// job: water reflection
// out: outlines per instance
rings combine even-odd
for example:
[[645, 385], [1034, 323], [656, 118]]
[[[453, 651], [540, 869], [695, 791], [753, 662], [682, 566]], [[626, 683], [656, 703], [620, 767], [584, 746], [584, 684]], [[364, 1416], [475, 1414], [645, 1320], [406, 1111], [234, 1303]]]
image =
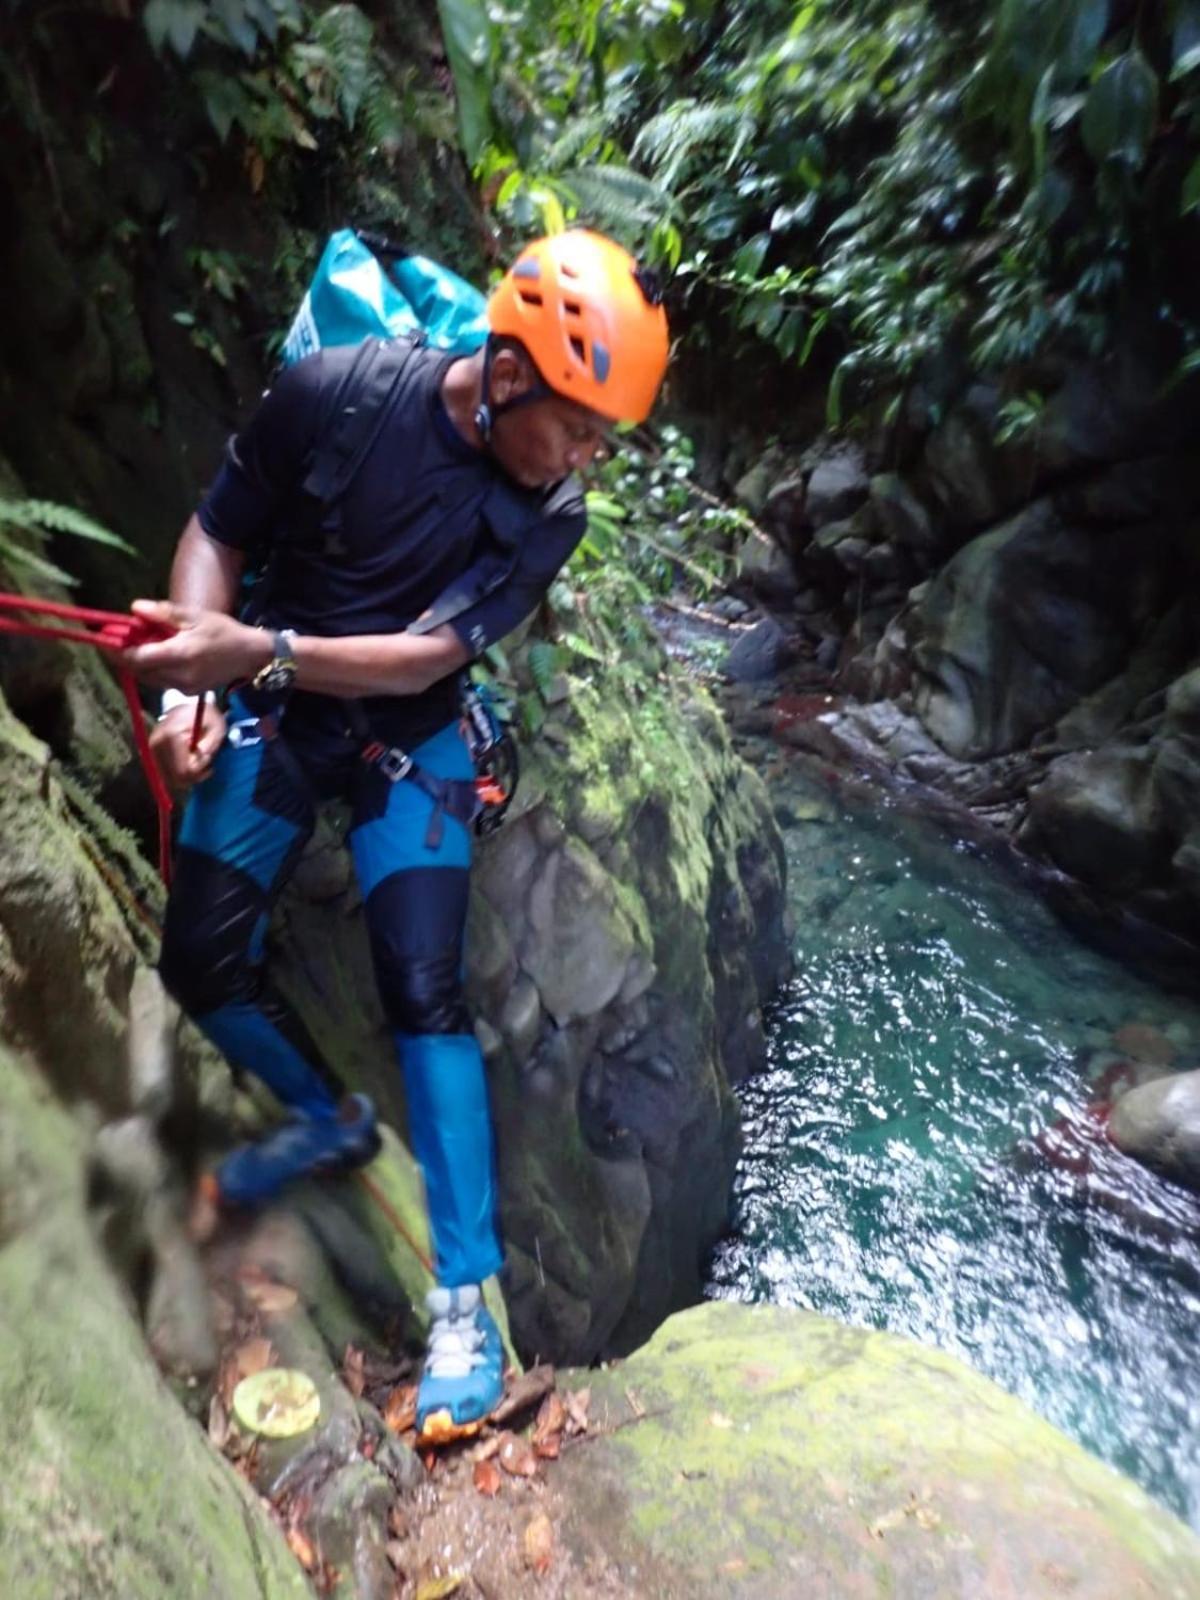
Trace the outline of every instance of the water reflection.
[[960, 1356], [1200, 1526], [1200, 1382], [1193, 1354], [1200, 1295], [1200, 1203], [1150, 1176], [1106, 1146], [1093, 1107], [1131, 1080], [1200, 1065], [1200, 1011], [1157, 990], [1067, 934], [1040, 901], [974, 852], [896, 810], [865, 810], [795, 770], [788, 844], [798, 968], [773, 1021], [770, 1070], [743, 1090], [747, 1155], [739, 1175], [734, 1232], [715, 1255], [712, 1294], [808, 1307], [856, 1324], [902, 1332]]

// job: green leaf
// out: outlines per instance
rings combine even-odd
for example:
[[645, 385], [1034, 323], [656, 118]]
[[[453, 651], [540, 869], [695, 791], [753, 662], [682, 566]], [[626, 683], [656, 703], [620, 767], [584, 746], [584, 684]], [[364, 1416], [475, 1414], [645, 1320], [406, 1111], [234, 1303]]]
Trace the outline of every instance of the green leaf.
[[1078, 7], [1063, 59], [1063, 71], [1070, 80], [1077, 81], [1091, 70], [1108, 28], [1110, 11], [1110, 0], [1082, 0]]
[[465, 154], [473, 165], [483, 154], [491, 129], [491, 86], [490, 71], [493, 49], [493, 31], [485, 7], [476, 0], [438, 0], [438, 10], [456, 92], [461, 137]]
[[207, 18], [207, 8], [202, 0], [149, 0], [143, 15], [143, 24], [154, 49], [160, 52], [165, 42], [169, 42], [174, 51], [184, 60], [189, 55], [197, 33]]
[[1182, 187], [1180, 215], [1187, 215], [1193, 211], [1200, 209], [1200, 159], [1197, 159], [1189, 170]]
[[733, 270], [739, 278], [751, 281], [757, 278], [763, 262], [771, 243], [770, 233], [758, 233], [741, 246], [735, 254], [732, 263]]
[[25, 549], [0, 533], [0, 557], [10, 565], [22, 570], [26, 570], [42, 579], [69, 587], [77, 587], [78, 580], [41, 556]]
[[40, 500], [27, 500], [15, 502], [0, 501], [0, 519], [28, 527], [33, 526], [54, 532], [68, 534], [112, 547], [131, 555], [136, 554], [134, 548], [113, 532], [74, 508]]
[[1200, 67], [1200, 0], [1183, 0], [1178, 7], [1172, 41], [1172, 65], [1171, 78], [1174, 82]]
[[1085, 147], [1099, 165], [1115, 160], [1136, 170], [1143, 164], [1158, 118], [1159, 85], [1157, 76], [1140, 50], [1135, 48], [1114, 60], [1094, 83], [1083, 111], [1081, 129]]

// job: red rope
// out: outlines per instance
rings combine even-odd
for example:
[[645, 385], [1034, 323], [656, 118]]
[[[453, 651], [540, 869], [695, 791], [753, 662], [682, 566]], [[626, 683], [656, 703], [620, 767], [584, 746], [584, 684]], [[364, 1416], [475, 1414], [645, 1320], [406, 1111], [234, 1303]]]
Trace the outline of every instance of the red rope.
[[[0, 592], [0, 613], [26, 613], [84, 625], [80, 628], [58, 627], [0, 614], [0, 632], [49, 639], [59, 642], [87, 644], [115, 654], [138, 645], [165, 640], [176, 632], [175, 627], [128, 614], [121, 614]], [[115, 668], [130, 714], [134, 740], [141, 765], [154, 800], [158, 817], [159, 869], [165, 885], [170, 886], [171, 815], [174, 803], [151, 749], [133, 672], [122, 663]], [[202, 697], [193, 731], [193, 749], [197, 741], [204, 706]]]

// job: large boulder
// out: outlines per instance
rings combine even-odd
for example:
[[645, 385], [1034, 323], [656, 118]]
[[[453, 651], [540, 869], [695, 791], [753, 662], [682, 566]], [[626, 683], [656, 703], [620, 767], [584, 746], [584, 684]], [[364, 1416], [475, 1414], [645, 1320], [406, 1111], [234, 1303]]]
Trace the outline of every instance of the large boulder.
[[622, 1576], [644, 1600], [733, 1600], [804, 1595], [809, 1600], [896, 1596], [964, 1600], [1011, 1595], [1027, 1600], [1107, 1600], [1136, 1595], [1148, 1600], [1196, 1600], [1200, 1595], [1200, 1543], [1188, 1528], [1021, 1404], [949, 1357], [893, 1336], [844, 1326], [805, 1312], [719, 1303], [676, 1315], [620, 1369], [589, 1374], [593, 1437], [585, 1449], [565, 1453], [555, 1484], [562, 1491], [561, 1540], [578, 1554], [616, 1555]]
[[1168, 1179], [1200, 1192], [1200, 1070], [1162, 1077], [1133, 1088], [1118, 1101], [1109, 1124], [1111, 1139], [1122, 1151]]
[[1052, 728], [1068, 710], [1119, 672], [1140, 630], [1161, 606], [1168, 575], [1161, 547], [1171, 539], [1170, 529], [1123, 528], [1083, 529], [1066, 524], [1049, 501], [1043, 500], [964, 546], [931, 581], [917, 610], [916, 705], [931, 734], [955, 757], [978, 759], [1018, 749]]

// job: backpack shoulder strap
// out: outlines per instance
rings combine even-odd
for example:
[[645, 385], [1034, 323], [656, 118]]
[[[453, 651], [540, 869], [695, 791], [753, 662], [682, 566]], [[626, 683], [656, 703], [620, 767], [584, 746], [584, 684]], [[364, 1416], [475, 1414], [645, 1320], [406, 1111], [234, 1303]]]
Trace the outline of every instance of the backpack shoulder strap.
[[339, 502], [363, 459], [374, 443], [388, 413], [417, 370], [412, 358], [424, 342], [420, 337], [388, 339], [371, 338], [363, 342], [342, 381], [333, 418], [318, 441], [302, 486], [304, 494], [317, 502], [323, 513]]
[[409, 633], [426, 634], [457, 617], [479, 601], [494, 593], [514, 575], [520, 559], [523, 535], [546, 516], [542, 499], [498, 477], [488, 492], [482, 506], [482, 516], [492, 535], [492, 543], [464, 573], [450, 582], [430, 607], [406, 629]]

